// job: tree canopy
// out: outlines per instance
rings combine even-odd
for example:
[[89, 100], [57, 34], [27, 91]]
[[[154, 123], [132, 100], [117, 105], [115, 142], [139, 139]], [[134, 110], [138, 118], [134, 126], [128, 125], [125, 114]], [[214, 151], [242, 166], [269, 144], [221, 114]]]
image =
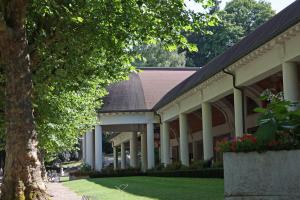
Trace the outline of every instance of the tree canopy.
[[200, 67], [204, 65], [212, 59], [222, 53], [227, 49], [232, 46], [237, 42], [254, 30], [259, 26], [270, 19], [275, 13], [275, 12], [272, 8], [270, 3], [264, 1], [250, 0], [233, 0], [227, 3], [224, 10], [220, 10], [219, 4], [222, 1], [218, 0], [214, 0], [216, 5], [210, 9], [210, 13], [217, 14], [221, 21], [217, 26], [211, 27], [207, 27], [207, 32], [211, 33], [210, 35], [199, 33], [193, 33], [188, 36], [188, 40], [192, 43], [196, 43], [199, 50], [198, 52], [187, 52], [187, 66], [196, 67]]
[[5, 71], [4, 84], [6, 91], [0, 105], [5, 107], [6, 141], [6, 162], [1, 199], [44, 199], [44, 186], [40, 180], [39, 162], [36, 155], [36, 135], [39, 140], [40, 148], [50, 152], [73, 147], [77, 135], [96, 122], [95, 109], [101, 105], [101, 98], [105, 93], [105, 86], [110, 83], [124, 79], [135, 69], [131, 64], [138, 55], [132, 47], [160, 43], [167, 49], [186, 48], [194, 51], [196, 47], [188, 42], [183, 33], [196, 31], [204, 33], [206, 26], [213, 26], [217, 20], [213, 15], [207, 13], [206, 9], [213, 5], [211, 0], [198, 0], [204, 8], [201, 12], [196, 13], [186, 8], [183, 0], [168, 1], [116, 0], [38, 0], [29, 1], [21, 0], [0, 1], [0, 55], [1, 71]]
[[[105, 86], [112, 82], [124, 79], [128, 73], [135, 69], [130, 65], [136, 58], [137, 62], [140, 52], [136, 52], [134, 48], [140, 45], [155, 54], [163, 52], [170, 61], [156, 61], [159, 66], [184, 66], [184, 54], [179, 54], [162, 50], [162, 46], [170, 49], [178, 47], [193, 49], [193, 45], [188, 43], [181, 31], [202, 31], [204, 26], [213, 25], [215, 20], [214, 16], [206, 15], [202, 13], [195, 13], [186, 9], [183, 1], [168, 2], [144, 1], [100, 1], [96, 0], [82, 1], [43, 1], [34, 1], [28, 6], [27, 27], [27, 35], [32, 63], [31, 67], [33, 75], [34, 87], [34, 102], [37, 130], [39, 134], [40, 146], [47, 151], [52, 152], [63, 150], [69, 150], [77, 140], [77, 135], [96, 122], [95, 109], [100, 107], [102, 96], [106, 94]], [[209, 1], [203, 1], [205, 6], [210, 6]], [[158, 41], [161, 45], [155, 45]], [[150, 64], [154, 61], [149, 59]]]
[[139, 46], [134, 48], [136, 52], [140, 54], [141, 56], [140, 58], [135, 60], [132, 64], [133, 66], [138, 67], [185, 67], [186, 63], [186, 52], [184, 51], [180, 53], [179, 53], [177, 49], [173, 51], [169, 51], [165, 49], [159, 44], [155, 45], [145, 45]]

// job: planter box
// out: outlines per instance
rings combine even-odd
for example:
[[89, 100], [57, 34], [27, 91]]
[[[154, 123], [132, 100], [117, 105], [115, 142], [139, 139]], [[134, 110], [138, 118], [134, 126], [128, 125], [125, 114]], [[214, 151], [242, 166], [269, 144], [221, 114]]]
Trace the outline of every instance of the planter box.
[[300, 200], [300, 150], [292, 150], [290, 151], [270, 151], [262, 153], [253, 152], [247, 153], [224, 153], [224, 182], [225, 200], [296, 200]]

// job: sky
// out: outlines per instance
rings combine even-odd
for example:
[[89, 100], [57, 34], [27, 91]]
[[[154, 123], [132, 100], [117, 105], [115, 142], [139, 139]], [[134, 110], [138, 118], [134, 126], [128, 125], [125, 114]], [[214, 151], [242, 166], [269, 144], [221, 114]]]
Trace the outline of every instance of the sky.
[[[295, 1], [296, 0], [266, 0], [267, 2], [271, 2], [272, 6], [272, 7], [277, 13], [279, 12], [286, 7]], [[193, 10], [197, 10], [200, 8], [197, 8], [197, 7], [193, 1], [194, 0], [185, 0], [186, 3], [189, 8]], [[222, 0], [221, 7], [222, 9], [227, 4], [225, 3], [230, 1], [231, 0]]]

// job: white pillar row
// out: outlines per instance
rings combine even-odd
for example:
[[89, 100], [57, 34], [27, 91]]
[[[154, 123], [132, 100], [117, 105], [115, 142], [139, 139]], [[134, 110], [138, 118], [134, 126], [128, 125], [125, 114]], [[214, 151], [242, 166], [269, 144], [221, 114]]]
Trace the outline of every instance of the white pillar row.
[[243, 126], [243, 97], [242, 92], [238, 89], [234, 88], [234, 109], [235, 127], [235, 136], [238, 137], [242, 137], [244, 133]]
[[154, 149], [154, 127], [153, 123], [147, 123], [147, 156], [148, 164], [147, 168], [149, 169], [153, 169], [155, 166]]
[[133, 167], [137, 167], [137, 132], [132, 132], [132, 136], [130, 140], [130, 166]]
[[293, 102], [299, 101], [299, 89], [298, 85], [299, 81], [298, 74], [298, 68], [297, 63], [289, 62], [284, 62], [282, 65], [283, 84], [283, 89], [284, 97], [285, 99], [290, 101]]
[[147, 134], [144, 132], [145, 133], [141, 133], [141, 165], [142, 171], [146, 171], [147, 167]]
[[83, 163], [86, 163], [86, 134], [83, 134], [82, 139], [82, 157]]
[[117, 148], [115, 145], [113, 148], [114, 165], [114, 169], [115, 171], [118, 167], [118, 155]]
[[93, 143], [93, 131], [88, 131], [86, 134], [86, 164], [92, 167], [93, 169], [94, 165], [93, 167], [94, 161], [94, 154], [93, 150], [94, 152]]
[[125, 147], [125, 143], [123, 143], [125, 142], [121, 143], [121, 169], [125, 169], [126, 167], [126, 154]]
[[163, 161], [163, 162], [165, 166], [169, 164], [170, 164], [170, 146], [169, 129], [169, 123], [167, 122], [163, 122], [162, 129], [162, 150], [163, 156], [162, 156], [164, 160]]
[[180, 114], [179, 115], [179, 119], [180, 137], [180, 160], [183, 165], [188, 166], [189, 166], [189, 161], [188, 136], [188, 130], [187, 115], [182, 113]]
[[203, 139], [203, 148], [204, 160], [208, 160], [212, 158], [213, 156], [213, 143], [212, 124], [212, 111], [211, 104], [207, 102], [203, 102], [202, 105], [202, 115]]
[[95, 128], [95, 169], [96, 171], [100, 171], [102, 170], [103, 162], [103, 157], [102, 140], [102, 127], [100, 125], [96, 125]]

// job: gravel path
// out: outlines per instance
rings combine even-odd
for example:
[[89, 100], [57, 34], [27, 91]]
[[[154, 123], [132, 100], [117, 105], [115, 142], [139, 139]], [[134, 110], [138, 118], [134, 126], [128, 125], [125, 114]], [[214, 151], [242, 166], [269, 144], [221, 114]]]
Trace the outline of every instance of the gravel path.
[[62, 183], [48, 183], [47, 185], [48, 189], [48, 193], [51, 195], [51, 199], [54, 200], [81, 200], [82, 198], [74, 192], [69, 189], [61, 184]]

